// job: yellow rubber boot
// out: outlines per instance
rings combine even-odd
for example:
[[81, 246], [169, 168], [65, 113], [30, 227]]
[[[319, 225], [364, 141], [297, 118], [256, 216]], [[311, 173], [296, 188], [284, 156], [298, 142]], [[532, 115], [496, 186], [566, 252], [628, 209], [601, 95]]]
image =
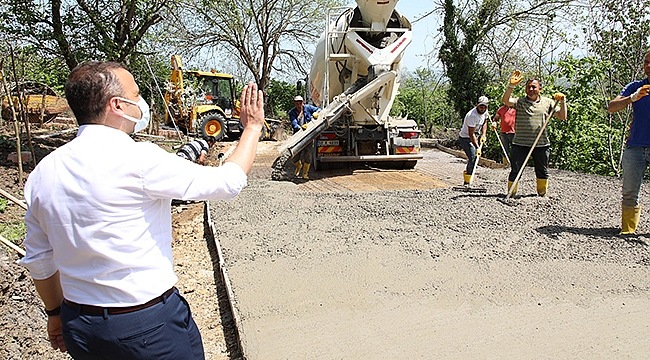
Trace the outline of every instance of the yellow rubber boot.
[[[509, 194], [512, 187], [513, 183], [512, 181], [508, 181], [507, 187], [507, 191]], [[518, 183], [517, 186], [516, 184], [512, 193], [512, 196], [516, 195], [517, 190], [518, 186]]]
[[620, 235], [634, 234], [640, 220], [640, 206], [633, 207], [629, 207], [623, 206], [622, 209], [622, 224], [621, 228]]
[[547, 191], [548, 187], [548, 179], [540, 179], [538, 178], [536, 183], [537, 187], [537, 191], [538, 195], [542, 197], [546, 196]]
[[464, 185], [469, 185], [471, 178], [471, 174], [467, 174], [466, 170], [465, 172], [464, 170], [463, 175], [464, 181]]
[[303, 166], [303, 175], [302, 177], [307, 180], [309, 180], [309, 173], [310, 165], [309, 163], [305, 163]]
[[295, 174], [294, 172], [295, 177], [299, 177], [301, 172], [302, 166], [303, 166], [301, 161], [298, 161], [294, 163], [295, 167]]

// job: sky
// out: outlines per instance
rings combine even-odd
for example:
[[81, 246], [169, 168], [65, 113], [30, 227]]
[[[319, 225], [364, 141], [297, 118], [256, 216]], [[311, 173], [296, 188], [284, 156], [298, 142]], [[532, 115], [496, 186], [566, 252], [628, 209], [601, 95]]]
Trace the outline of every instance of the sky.
[[[413, 23], [413, 40], [406, 52], [402, 61], [402, 66], [412, 71], [419, 67], [435, 67], [434, 64], [437, 60], [437, 50], [432, 53], [434, 49], [435, 43], [440, 35], [439, 27], [440, 29], [441, 14], [433, 14]], [[434, 6], [434, 1], [411, 0], [400, 0], [397, 4], [396, 9], [405, 17], [412, 22], [433, 10]]]

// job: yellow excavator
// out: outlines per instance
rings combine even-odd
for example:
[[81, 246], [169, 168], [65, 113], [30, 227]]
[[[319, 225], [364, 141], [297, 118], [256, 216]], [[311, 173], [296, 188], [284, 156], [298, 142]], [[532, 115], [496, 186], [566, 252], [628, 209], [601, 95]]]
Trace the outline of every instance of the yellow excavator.
[[[235, 84], [234, 75], [213, 71], [184, 71], [180, 55], [173, 55], [171, 59], [172, 72], [164, 96], [166, 106], [165, 125], [177, 128], [187, 134], [196, 134], [202, 136], [213, 136], [219, 141], [226, 137], [232, 140], [238, 139], [243, 129], [239, 119], [240, 105], [235, 96]], [[265, 126], [259, 139], [263, 140], [272, 137], [281, 122], [273, 119], [266, 119]]]

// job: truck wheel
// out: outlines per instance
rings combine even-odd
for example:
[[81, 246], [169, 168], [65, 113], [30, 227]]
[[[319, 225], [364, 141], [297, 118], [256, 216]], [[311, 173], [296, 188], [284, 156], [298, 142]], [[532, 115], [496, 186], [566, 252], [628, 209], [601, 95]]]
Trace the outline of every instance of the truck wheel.
[[203, 136], [211, 136], [215, 137], [217, 141], [221, 141], [225, 134], [225, 121], [224, 117], [220, 114], [215, 112], [205, 114], [199, 121], [200, 127], [200, 131]]

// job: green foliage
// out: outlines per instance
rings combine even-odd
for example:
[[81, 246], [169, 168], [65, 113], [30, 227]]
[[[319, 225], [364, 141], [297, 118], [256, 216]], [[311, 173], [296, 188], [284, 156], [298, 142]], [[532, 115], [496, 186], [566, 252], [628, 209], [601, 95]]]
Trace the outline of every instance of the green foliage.
[[267, 107], [270, 112], [266, 117], [274, 117], [279, 118], [286, 117], [288, 112], [293, 106], [293, 100], [297, 92], [296, 85], [294, 84], [279, 80], [271, 79], [269, 84], [266, 89]]
[[594, 11], [590, 12], [586, 21], [588, 28], [584, 29], [585, 33], [593, 34], [588, 40], [591, 52], [600, 60], [610, 62], [611, 66], [609, 75], [616, 88], [609, 94], [615, 96], [625, 84], [644, 75], [641, 67], [644, 55], [650, 43], [650, 5], [650, 0], [633, 0], [625, 3], [594, 0]]
[[[0, 43], [0, 52], [5, 55], [0, 57], [3, 61], [3, 69], [6, 77], [11, 83], [17, 79], [20, 81], [33, 81], [44, 84], [53, 89], [60, 95], [63, 95], [63, 90], [69, 71], [65, 64], [61, 59], [51, 55], [45, 54], [41, 54], [37, 48], [29, 45], [9, 48], [6, 43]], [[13, 62], [11, 55], [13, 52]]]
[[459, 12], [454, 4], [453, 0], [444, 0], [444, 11], [443, 30], [444, 40], [439, 52], [439, 57], [445, 67], [446, 74], [450, 81], [450, 86], [448, 90], [448, 96], [452, 101], [457, 112], [463, 114], [475, 105], [479, 96], [483, 95], [485, 87], [490, 78], [484, 65], [479, 62], [477, 46], [485, 35], [485, 28], [489, 26], [488, 22], [500, 7], [500, 0], [485, 0], [479, 7], [477, 12], [464, 15]]
[[4, 198], [0, 198], [0, 213], [4, 213], [8, 204], [8, 200]]
[[151, 27], [162, 20], [164, 8], [173, 5], [161, 0], [142, 1], [138, 0], [88, 2], [79, 0], [73, 1], [52, 0], [44, 3], [36, 0], [9, 0], [0, 10], [0, 32], [21, 44], [31, 44], [42, 57], [58, 57], [70, 70], [83, 61], [93, 59], [110, 60], [127, 63], [140, 42]]
[[139, 86], [141, 95], [150, 105], [152, 110], [152, 116], [162, 121], [165, 112], [163, 95], [165, 92], [165, 88], [171, 73], [170, 57], [167, 57], [160, 54], [149, 55], [141, 54], [134, 54], [131, 58], [129, 68], [136, 82]]
[[445, 83], [441, 83], [441, 77], [437, 75], [430, 69], [419, 68], [413, 73], [404, 74], [399, 93], [395, 101], [391, 110], [391, 115], [396, 116], [405, 116], [416, 121], [420, 126], [425, 136], [431, 136], [435, 127], [459, 127], [459, 118], [447, 96], [447, 91], [448, 85]]
[[21, 243], [24, 238], [25, 238], [27, 229], [25, 223], [21, 221], [18, 221], [10, 223], [0, 223], [0, 235], [11, 241], [17, 243]]
[[603, 108], [608, 99], [602, 92], [602, 85], [610, 68], [610, 64], [592, 57], [577, 59], [569, 56], [558, 62], [558, 68], [566, 86], [561, 88], [551, 84], [544, 88], [545, 94], [550, 95], [557, 91], [564, 93], [567, 97], [569, 109], [568, 121], [553, 120], [549, 127], [549, 133], [552, 145], [551, 160], [556, 167], [563, 169], [606, 175], [617, 175], [620, 170], [616, 160], [620, 157], [621, 148], [614, 143], [610, 139], [620, 138], [624, 129], [617, 125], [608, 123], [608, 114]]

